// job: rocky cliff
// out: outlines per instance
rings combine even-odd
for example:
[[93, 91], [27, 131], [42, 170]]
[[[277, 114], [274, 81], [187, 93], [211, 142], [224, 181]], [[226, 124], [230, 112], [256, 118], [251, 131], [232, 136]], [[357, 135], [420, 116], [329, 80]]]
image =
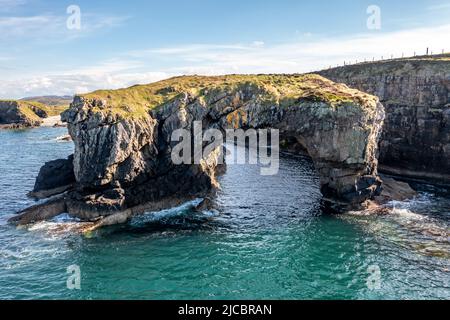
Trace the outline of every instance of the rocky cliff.
[[326, 70], [319, 73], [325, 77], [337, 82], [344, 83], [353, 88], [378, 96], [386, 109], [386, 118], [380, 145], [380, 168], [386, 172], [410, 177], [431, 179], [450, 183], [450, 54], [436, 56], [420, 57], [361, 64]]
[[7, 101], [0, 101], [0, 127], [9, 127], [14, 128], [39, 126], [42, 122], [42, 120], [36, 112], [40, 112], [39, 111], [40, 104], [31, 102], [13, 101], [15, 100]]
[[35, 127], [41, 125], [44, 119], [49, 117], [58, 115], [67, 108], [65, 107], [50, 106], [34, 101], [10, 100], [0, 100], [0, 128], [18, 128]]
[[[199, 164], [175, 165], [171, 159], [171, 153], [175, 143], [170, 140], [174, 130], [182, 128], [192, 131], [194, 121], [201, 121], [203, 129], [272, 128], [280, 130], [281, 136], [302, 145], [313, 159], [320, 179], [322, 193], [329, 202], [343, 204], [358, 204], [380, 193], [381, 182], [377, 174], [377, 145], [384, 117], [384, 109], [376, 97], [334, 83], [319, 76], [280, 75], [236, 76], [218, 77], [179, 77], [148, 85], [113, 91], [98, 91], [91, 94], [76, 96], [69, 110], [63, 114], [75, 144], [73, 171], [75, 178], [75, 187], [60, 199], [49, 203], [53, 213], [63, 210], [84, 220], [97, 221], [102, 225], [123, 222], [133, 215], [144, 211], [171, 205], [178, 200], [201, 196], [218, 186], [216, 175], [219, 165], [218, 158], [222, 151], [220, 146], [207, 153]], [[25, 223], [49, 216], [45, 205], [29, 209], [11, 221]], [[57, 170], [43, 170], [43, 175], [65, 175]], [[56, 186], [44, 186], [53, 190], [68, 183], [59, 181]], [[37, 185], [39, 191], [44, 191]]]

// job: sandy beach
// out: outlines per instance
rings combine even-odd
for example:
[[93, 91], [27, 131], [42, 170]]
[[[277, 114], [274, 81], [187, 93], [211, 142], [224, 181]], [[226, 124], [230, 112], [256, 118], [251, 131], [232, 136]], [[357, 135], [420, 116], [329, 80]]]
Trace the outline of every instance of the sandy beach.
[[58, 116], [53, 116], [43, 119], [42, 127], [53, 127], [57, 125], [64, 125], [61, 119], [60, 115], [56, 115]]

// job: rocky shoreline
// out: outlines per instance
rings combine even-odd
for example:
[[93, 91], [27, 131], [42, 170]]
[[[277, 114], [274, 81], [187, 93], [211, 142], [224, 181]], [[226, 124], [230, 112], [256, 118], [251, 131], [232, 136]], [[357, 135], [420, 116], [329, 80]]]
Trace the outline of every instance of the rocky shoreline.
[[66, 126], [61, 120], [59, 113], [66, 107], [50, 106], [34, 101], [10, 100], [0, 100], [0, 129], [19, 129], [34, 128], [42, 126], [48, 127], [59, 126]]

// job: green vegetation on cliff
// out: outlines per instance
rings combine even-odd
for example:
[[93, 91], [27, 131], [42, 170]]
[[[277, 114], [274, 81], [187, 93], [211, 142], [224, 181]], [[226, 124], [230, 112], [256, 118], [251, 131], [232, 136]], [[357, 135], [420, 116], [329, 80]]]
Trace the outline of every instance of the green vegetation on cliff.
[[32, 124], [39, 123], [42, 119], [36, 114], [35, 110], [39, 109], [44, 106], [38, 103], [24, 102], [13, 100], [0, 100], [0, 123], [4, 124], [15, 123], [23, 123]]
[[0, 103], [7, 104], [17, 105], [17, 108], [25, 115], [31, 118], [42, 118], [59, 115], [69, 107], [67, 106], [50, 106], [36, 101], [14, 100], [0, 100]]
[[319, 74], [326, 77], [338, 75], [342, 74], [349, 78], [354, 79], [358, 77], [377, 76], [389, 73], [395, 73], [395, 75], [404, 75], [408, 76], [412, 73], [422, 70], [426, 70], [430, 77], [448, 74], [450, 58], [450, 53], [444, 54], [409, 57], [357, 63], [324, 70], [317, 72]]
[[43, 119], [52, 116], [57, 116], [68, 107], [48, 106], [38, 102], [17, 100], [0, 100], [0, 124], [9, 125], [9, 124], [29, 127], [30, 126], [37, 126], [41, 124]]
[[372, 100], [376, 98], [358, 91], [351, 89], [344, 85], [334, 83], [318, 75], [300, 75], [250, 75], [204, 76], [187, 76], [177, 77], [145, 85], [137, 85], [126, 89], [110, 90], [101, 90], [80, 96], [92, 104], [94, 112], [111, 112], [122, 117], [138, 117], [148, 113], [148, 111], [163, 105], [183, 93], [189, 93], [209, 105], [214, 102], [214, 99], [222, 93], [234, 93], [250, 91], [263, 103], [271, 103], [282, 106], [291, 105], [302, 99], [326, 102], [335, 107], [347, 103], [355, 103], [361, 106], [365, 106], [368, 100]]
[[44, 110], [45, 106], [39, 103], [27, 102], [21, 102], [19, 103], [18, 104], [18, 108], [21, 113], [28, 119], [32, 120], [33, 121], [40, 121], [41, 117], [37, 115], [36, 111], [39, 112], [39, 110]]
[[56, 116], [61, 114], [63, 112], [68, 109], [68, 105], [54, 106], [43, 105], [41, 104], [42, 105], [36, 108], [46, 113], [48, 117], [52, 116]]

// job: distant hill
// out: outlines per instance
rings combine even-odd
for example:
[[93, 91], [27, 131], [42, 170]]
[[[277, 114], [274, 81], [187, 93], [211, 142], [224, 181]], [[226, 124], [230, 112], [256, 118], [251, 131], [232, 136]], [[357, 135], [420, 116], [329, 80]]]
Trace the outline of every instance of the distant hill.
[[45, 96], [27, 97], [19, 100], [24, 101], [31, 101], [38, 102], [44, 104], [48, 106], [69, 106], [73, 99], [73, 96], [57, 96], [51, 95], [53, 96]]

